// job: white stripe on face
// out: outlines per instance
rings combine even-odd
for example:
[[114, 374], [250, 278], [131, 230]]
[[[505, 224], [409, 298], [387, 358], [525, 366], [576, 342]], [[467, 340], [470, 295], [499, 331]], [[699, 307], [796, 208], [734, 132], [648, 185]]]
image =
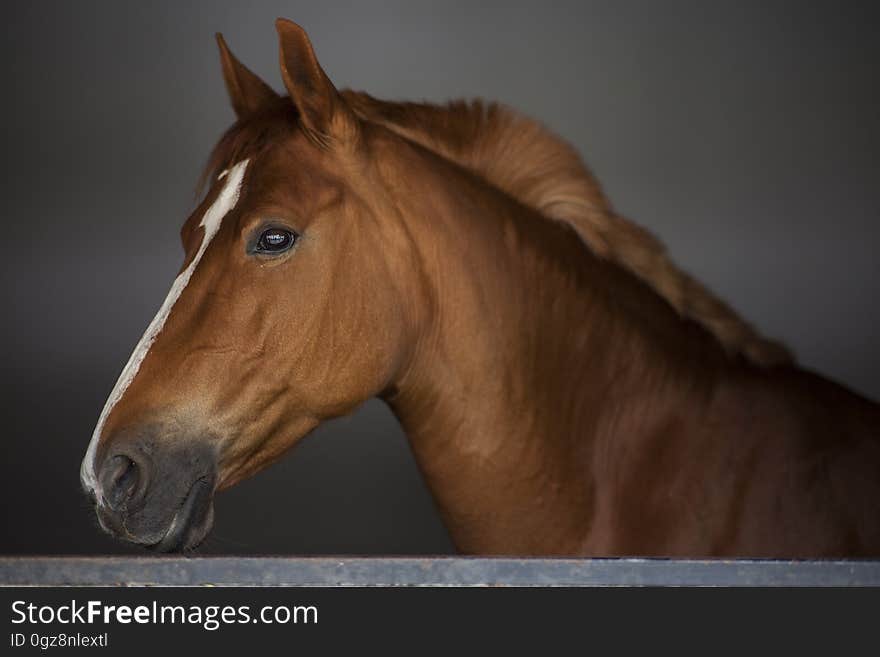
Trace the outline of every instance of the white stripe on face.
[[131, 355], [108, 398], [100, 416], [81, 466], [80, 476], [83, 486], [87, 489], [93, 491], [97, 498], [101, 500], [101, 492], [95, 469], [94, 460], [99, 439], [109, 414], [122, 397], [135, 377], [143, 361], [162, 329], [176, 302], [187, 285], [213, 237], [217, 234], [223, 219], [237, 204], [248, 160], [243, 160], [230, 169], [223, 172], [218, 179], [225, 177], [225, 184], [214, 202], [205, 213], [200, 223], [204, 230], [202, 242], [195, 256], [186, 269], [175, 279], [165, 300]]

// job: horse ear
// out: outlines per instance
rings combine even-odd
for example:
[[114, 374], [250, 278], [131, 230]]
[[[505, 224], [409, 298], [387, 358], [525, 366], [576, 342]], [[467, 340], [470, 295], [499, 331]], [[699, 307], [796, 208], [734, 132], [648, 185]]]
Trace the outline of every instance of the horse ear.
[[216, 37], [220, 52], [222, 69], [224, 78], [234, 111], [240, 120], [279, 100], [280, 96], [263, 81], [240, 62], [232, 53], [227, 46], [222, 34], [217, 33]]
[[291, 21], [280, 18], [275, 22], [280, 42], [280, 64], [283, 81], [293, 103], [299, 112], [301, 123], [308, 133], [322, 143], [327, 143], [330, 137], [346, 139], [351, 136], [356, 125], [353, 114], [342, 97], [319, 65], [309, 38], [303, 28]]

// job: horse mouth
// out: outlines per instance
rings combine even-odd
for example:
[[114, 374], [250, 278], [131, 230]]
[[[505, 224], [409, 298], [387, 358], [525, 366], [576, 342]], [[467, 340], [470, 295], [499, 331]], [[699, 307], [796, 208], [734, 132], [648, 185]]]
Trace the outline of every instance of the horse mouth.
[[163, 537], [157, 542], [146, 547], [159, 552], [178, 552], [192, 550], [199, 546], [207, 535], [213, 522], [212, 487], [207, 478], [200, 478], [193, 483], [184, 499], [174, 515]]

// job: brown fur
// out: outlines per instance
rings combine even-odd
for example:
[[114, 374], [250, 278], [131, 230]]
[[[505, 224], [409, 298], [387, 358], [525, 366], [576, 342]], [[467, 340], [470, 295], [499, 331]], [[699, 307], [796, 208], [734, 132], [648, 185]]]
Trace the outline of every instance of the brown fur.
[[704, 286], [674, 264], [659, 241], [645, 229], [615, 213], [594, 177], [571, 147], [538, 123], [496, 103], [455, 101], [446, 105], [381, 101], [361, 92], [344, 92], [345, 97], [357, 113], [368, 120], [377, 122], [480, 174], [489, 182], [548, 217], [570, 223], [596, 255], [621, 265], [647, 282], [683, 316], [690, 318], [707, 328], [731, 354], [741, 353], [756, 364], [768, 366], [791, 362], [791, 356], [781, 344], [764, 338]]
[[[661, 243], [645, 229], [615, 213], [597, 181], [570, 146], [536, 122], [496, 103], [455, 101], [446, 105], [381, 101], [361, 92], [346, 91], [342, 94], [357, 114], [366, 120], [377, 122], [479, 174], [488, 182], [550, 218], [571, 224], [596, 255], [621, 265], [651, 285], [680, 314], [701, 324], [716, 337], [729, 354], [741, 354], [762, 367], [791, 363], [792, 357], [782, 344], [764, 338], [702, 284], [676, 266]], [[257, 116], [250, 116], [245, 124], [235, 124], [223, 137], [209, 159], [202, 181], [269, 143], [285, 117], [293, 119], [295, 112], [287, 99], [280, 98]]]
[[[239, 202], [230, 210], [130, 386], [108, 417], [98, 444], [96, 469], [115, 508], [101, 507], [111, 528], [123, 528], [127, 539], [179, 548], [195, 546], [210, 526], [209, 493], [232, 485], [276, 460], [321, 421], [351, 412], [370, 397], [382, 397], [399, 419], [455, 544], [461, 552], [484, 554], [823, 556], [880, 555], [880, 407], [840, 386], [793, 366], [724, 306], [670, 263], [657, 243], [639, 229], [614, 215], [595, 183], [569, 148], [531, 122], [495, 106], [458, 105], [448, 108], [380, 102], [358, 93], [339, 94], [320, 69], [302, 28], [280, 20], [281, 66], [290, 100], [273, 95], [222, 47], [224, 74], [239, 120], [221, 141], [208, 166], [215, 171], [249, 158]], [[269, 221], [301, 236], [293, 250], [267, 257], [248, 249]], [[224, 183], [213, 180], [207, 198], [181, 231], [189, 260], [203, 243], [198, 221]], [[260, 101], [239, 96], [255, 89]]]

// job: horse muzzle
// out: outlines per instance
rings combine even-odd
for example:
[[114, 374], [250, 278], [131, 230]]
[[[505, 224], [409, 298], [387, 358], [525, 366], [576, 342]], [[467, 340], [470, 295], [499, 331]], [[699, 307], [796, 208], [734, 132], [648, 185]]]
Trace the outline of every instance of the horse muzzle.
[[97, 490], [87, 490], [95, 500], [95, 508], [100, 525], [106, 532], [123, 540], [162, 552], [191, 550], [198, 546], [209, 532], [213, 523], [213, 500], [216, 478], [216, 455], [207, 441], [176, 436], [172, 438], [157, 427], [129, 430], [108, 436], [96, 455], [95, 467]]

